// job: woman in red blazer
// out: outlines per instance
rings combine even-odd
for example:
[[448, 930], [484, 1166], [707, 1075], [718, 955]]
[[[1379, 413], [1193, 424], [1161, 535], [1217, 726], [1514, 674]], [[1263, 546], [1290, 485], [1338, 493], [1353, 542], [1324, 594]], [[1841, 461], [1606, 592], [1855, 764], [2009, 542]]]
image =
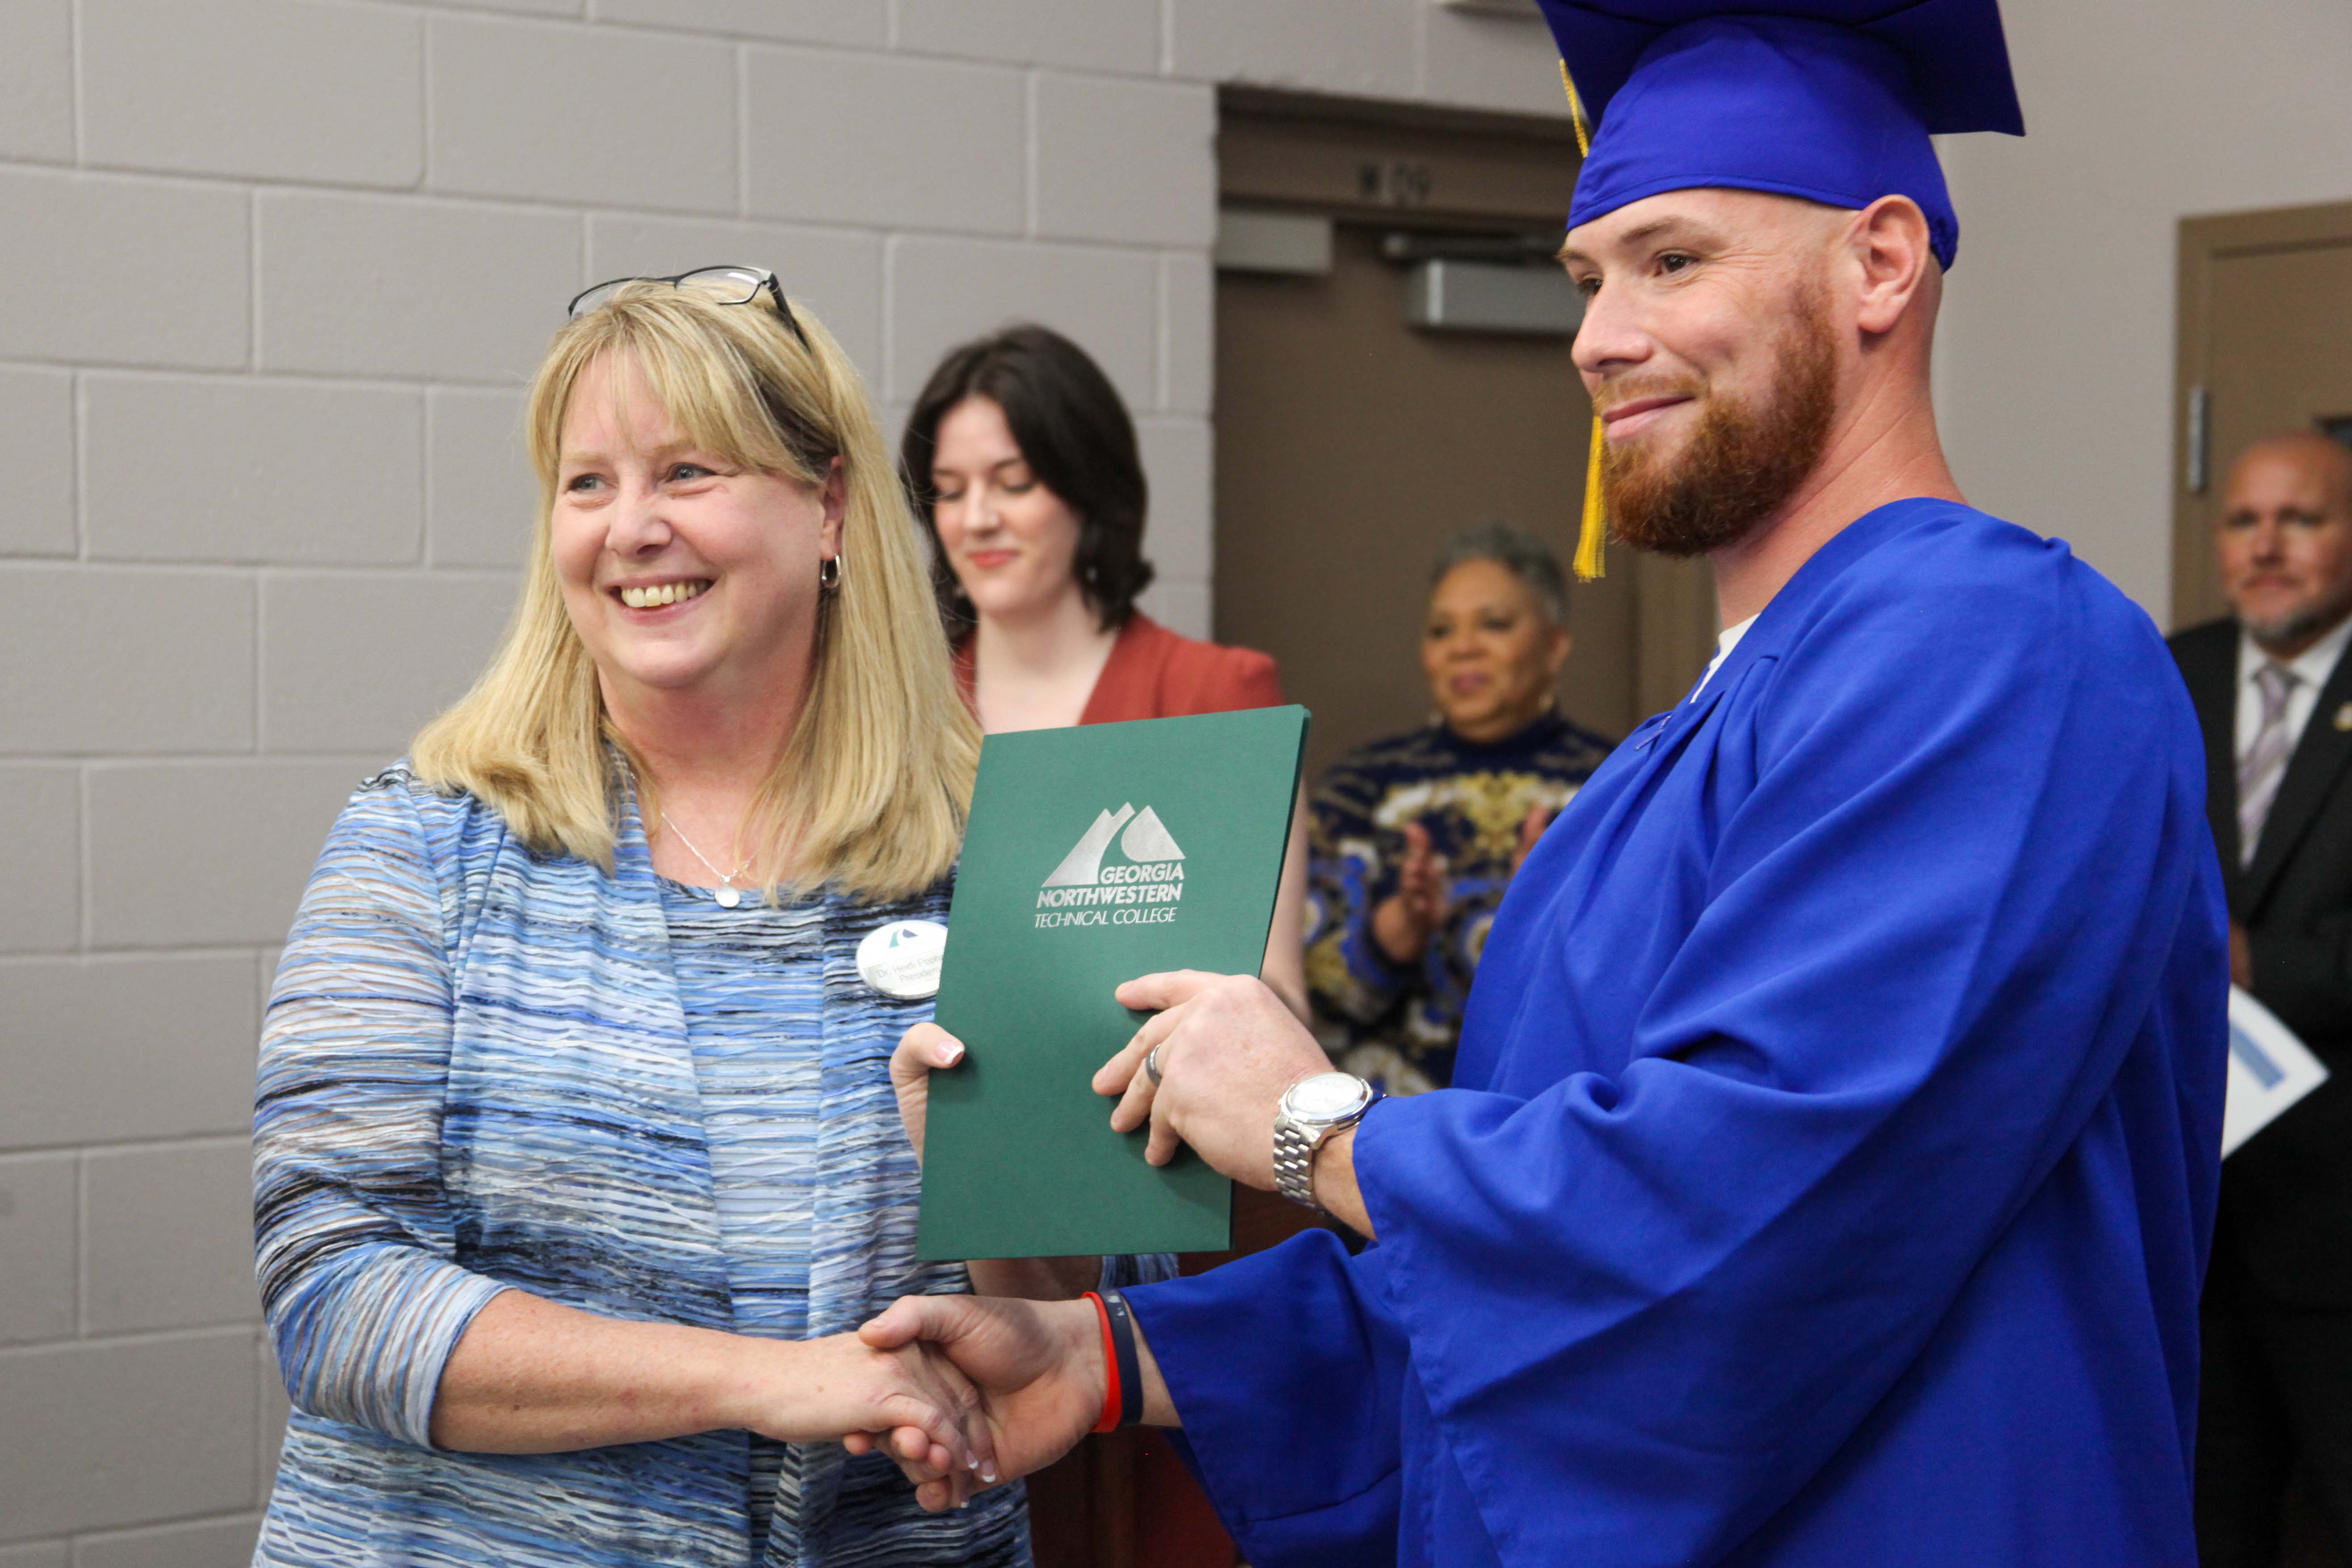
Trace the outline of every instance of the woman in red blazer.
[[[1150, 620], [1133, 603], [1154, 575], [1141, 551], [1148, 492], [1132, 421], [1109, 380], [1078, 345], [1040, 325], [1013, 327], [953, 350], [935, 371], [910, 413], [902, 445], [902, 463], [933, 546], [933, 579], [962, 686], [988, 733], [1277, 706], [1283, 701], [1274, 661], [1264, 653], [1184, 637]], [[1264, 976], [1303, 1016], [1304, 847], [1296, 842], [1284, 874]]]
[[[963, 689], [988, 732], [1177, 716], [1276, 705], [1283, 701], [1274, 661], [1264, 653], [1183, 637], [1133, 607], [1154, 572], [1140, 552], [1148, 494], [1132, 420], [1108, 379], [1085, 351], [1045, 327], [1013, 327], [952, 351], [933, 374], [910, 413], [902, 447], [903, 466], [933, 548], [933, 578]], [[1037, 1568], [1121, 1561], [1145, 1568], [1231, 1568], [1237, 1556], [1210, 1506], [1162, 1437], [1125, 1432], [1097, 1439], [1029, 1481]], [[1285, 868], [1263, 977], [1306, 1016], [1302, 951], [1306, 886], [1302, 811]]]

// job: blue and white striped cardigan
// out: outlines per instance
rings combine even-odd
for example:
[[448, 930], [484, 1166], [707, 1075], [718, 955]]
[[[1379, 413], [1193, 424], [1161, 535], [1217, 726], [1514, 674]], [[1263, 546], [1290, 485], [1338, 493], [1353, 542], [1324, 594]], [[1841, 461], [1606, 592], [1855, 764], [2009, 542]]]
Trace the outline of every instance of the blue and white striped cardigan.
[[[746, 1564], [747, 1441], [733, 1431], [541, 1457], [455, 1455], [429, 1446], [430, 1410], [443, 1365], [475, 1312], [509, 1286], [612, 1317], [731, 1329], [730, 1296], [694, 1073], [656, 879], [634, 807], [625, 811], [614, 870], [530, 851], [478, 800], [436, 795], [398, 764], [359, 788], [332, 830], [299, 911], [266, 1018], [255, 1134], [257, 1272], [268, 1323], [295, 1410], [256, 1563], [363, 1565]], [[825, 901], [821, 1117], [808, 1317], [811, 1336], [850, 1331], [900, 1294], [968, 1289], [961, 1265], [922, 1265], [914, 1256], [918, 1176], [886, 1076], [897, 1037], [931, 1005], [884, 998], [860, 982], [853, 954], [864, 933], [893, 918], [945, 918], [946, 885], [896, 905]], [[922, 1516], [835, 1444], [795, 1446], [786, 1467], [766, 1557], [769, 1563], [1026, 1563], [1028, 1533], [1019, 1488], [1006, 1488], [950, 1515]]]

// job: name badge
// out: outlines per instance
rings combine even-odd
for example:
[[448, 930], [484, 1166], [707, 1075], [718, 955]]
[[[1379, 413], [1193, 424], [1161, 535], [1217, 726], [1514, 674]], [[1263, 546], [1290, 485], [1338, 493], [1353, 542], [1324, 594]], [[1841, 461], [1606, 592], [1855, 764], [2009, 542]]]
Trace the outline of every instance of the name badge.
[[948, 931], [944, 925], [931, 921], [896, 921], [877, 928], [861, 941], [856, 958], [860, 977], [874, 990], [896, 999], [909, 1000], [933, 997], [938, 990]]

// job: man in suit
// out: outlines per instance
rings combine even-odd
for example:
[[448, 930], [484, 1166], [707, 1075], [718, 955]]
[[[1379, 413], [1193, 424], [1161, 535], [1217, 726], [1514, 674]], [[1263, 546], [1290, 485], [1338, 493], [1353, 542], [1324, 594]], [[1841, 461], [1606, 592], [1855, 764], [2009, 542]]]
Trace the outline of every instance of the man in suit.
[[2197, 1526], [2204, 1568], [2277, 1568], [2283, 1502], [2294, 1468], [2304, 1466], [2343, 1547], [2352, 1550], [2352, 662], [2341, 657], [2352, 635], [2352, 451], [2316, 434], [2290, 434], [2256, 442], [2235, 463], [2214, 533], [2219, 573], [2234, 616], [2180, 632], [2170, 640], [2207, 737], [2209, 815], [2228, 886], [2232, 974], [2326, 1060], [2334, 1077], [2231, 1156], [2223, 1168], [2217, 1227], [2202, 1303], [2203, 1372], [2197, 1474]]

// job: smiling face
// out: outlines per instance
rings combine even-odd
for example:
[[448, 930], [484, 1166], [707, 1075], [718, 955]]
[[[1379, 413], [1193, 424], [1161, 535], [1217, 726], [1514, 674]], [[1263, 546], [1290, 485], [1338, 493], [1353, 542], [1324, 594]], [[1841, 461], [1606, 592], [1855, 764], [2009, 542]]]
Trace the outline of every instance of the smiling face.
[[2232, 607], [2257, 644], [2276, 658], [2292, 659], [2352, 613], [2352, 452], [2318, 435], [2282, 437], [2259, 443], [2241, 457], [2231, 471], [2215, 538], [2220, 575]]
[[1420, 647], [1433, 701], [1449, 729], [1465, 739], [1484, 743], [1506, 739], [1534, 721], [1550, 701], [1553, 685], [1571, 648], [1569, 634], [1544, 617], [1534, 594], [1516, 574], [1497, 561], [1465, 560], [1447, 572], [1432, 592]]
[[1037, 619], [1080, 592], [1074, 570], [1082, 531], [1078, 516], [1032, 471], [997, 402], [976, 395], [955, 405], [939, 422], [932, 464], [933, 517], [942, 552], [959, 584], [980, 616], [1004, 623]]
[[609, 707], [630, 710], [681, 694], [797, 702], [812, 662], [818, 621], [820, 562], [839, 552], [844, 489], [837, 463], [823, 489], [732, 463], [696, 445], [661, 406], [635, 364], [606, 356], [582, 373], [565, 409], [551, 523], [552, 559], [569, 617], [597, 667]]
[[1572, 353], [1604, 426], [1604, 489], [1616, 533], [1636, 547], [1683, 556], [1714, 551], [1740, 540], [1792, 494], [1820, 462], [1833, 425], [1841, 380], [1837, 332], [1822, 282], [1829, 246], [1853, 215], [1795, 200], [1741, 191], [1701, 189], [1672, 192], [1633, 203], [1572, 230], [1561, 258], [1588, 304]]

